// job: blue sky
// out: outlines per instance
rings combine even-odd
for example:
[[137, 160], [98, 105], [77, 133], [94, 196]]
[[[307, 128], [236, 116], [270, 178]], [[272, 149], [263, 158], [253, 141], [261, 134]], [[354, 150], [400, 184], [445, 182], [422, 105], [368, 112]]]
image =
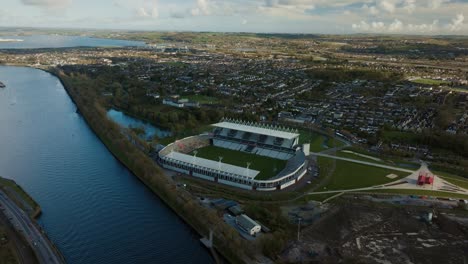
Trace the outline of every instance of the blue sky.
[[1, 0], [0, 15], [0, 26], [58, 27], [79, 28], [158, 30], [197, 31], [264, 32], [299, 33], [381, 33], [404, 34], [447, 34], [468, 35], [468, 22], [465, 18], [468, 14], [468, 0], [311, 0], [110, 0]]

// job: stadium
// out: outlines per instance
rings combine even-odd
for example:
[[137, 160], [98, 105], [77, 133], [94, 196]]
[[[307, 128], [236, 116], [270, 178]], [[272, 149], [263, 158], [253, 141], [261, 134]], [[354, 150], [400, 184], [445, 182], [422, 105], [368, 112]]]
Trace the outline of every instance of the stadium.
[[189, 137], [179, 140], [165, 147], [158, 152], [158, 162], [163, 168], [210, 181], [249, 190], [266, 191], [271, 191], [283, 189], [299, 181], [306, 174], [306, 157], [309, 151], [309, 144], [299, 146], [299, 133], [291, 129], [227, 119], [212, 125], [214, 128], [212, 133]]

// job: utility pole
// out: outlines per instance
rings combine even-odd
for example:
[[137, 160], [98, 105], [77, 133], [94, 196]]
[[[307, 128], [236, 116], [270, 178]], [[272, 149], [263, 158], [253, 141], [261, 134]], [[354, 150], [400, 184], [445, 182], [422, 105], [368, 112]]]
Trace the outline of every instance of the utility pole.
[[297, 241], [300, 242], [300, 225], [302, 218], [299, 217], [298, 220], [298, 226], [297, 237]]
[[222, 156], [217, 157], [219, 158], [218, 169], [221, 170], [221, 166], [223, 158]]

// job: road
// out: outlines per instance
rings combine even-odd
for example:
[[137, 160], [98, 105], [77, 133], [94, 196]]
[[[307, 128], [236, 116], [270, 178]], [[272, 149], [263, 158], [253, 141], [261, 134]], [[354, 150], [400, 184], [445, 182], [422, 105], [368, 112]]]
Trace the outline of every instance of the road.
[[5, 214], [8, 218], [11, 223], [17, 231], [23, 234], [27, 242], [28, 242], [35, 253], [40, 263], [49, 264], [59, 264], [64, 263], [61, 258], [57, 256], [54, 250], [47, 239], [38, 228], [34, 225], [33, 220], [12, 201], [8, 197], [4, 192], [0, 190], [0, 203]]

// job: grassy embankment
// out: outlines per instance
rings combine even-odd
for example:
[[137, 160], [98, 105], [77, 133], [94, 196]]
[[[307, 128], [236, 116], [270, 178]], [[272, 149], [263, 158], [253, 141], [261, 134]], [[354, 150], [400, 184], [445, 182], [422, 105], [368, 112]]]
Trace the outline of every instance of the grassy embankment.
[[418, 78], [420, 79], [415, 79], [411, 81], [411, 82], [419, 84], [430, 85], [438, 85], [436, 86], [442, 85], [446, 85], [450, 84], [450, 82], [442, 80], [438, 80], [423, 78]]
[[[248, 244], [241, 240], [236, 231], [230, 227], [213, 211], [207, 209], [198, 204], [194, 197], [187, 193], [182, 191], [177, 191], [175, 184], [170, 178], [166, 177], [162, 171], [146, 153], [147, 149], [142, 151], [129, 141], [140, 141], [137, 136], [128, 135], [124, 135], [118, 125], [107, 119], [106, 115], [106, 111], [99, 103], [99, 98], [95, 91], [97, 90], [95, 82], [87, 77], [78, 75], [73, 76], [69, 76], [61, 72], [53, 72], [61, 81], [70, 96], [77, 106], [90, 127], [96, 134], [115, 157], [121, 162], [150, 189], [156, 194], [187, 223], [201, 235], [207, 235], [210, 229], [214, 230], [214, 244], [216, 248], [229, 262], [236, 263], [244, 262], [243, 258], [252, 251]], [[139, 143], [145, 145], [144, 141]]]
[[8, 194], [9, 198], [13, 200], [15, 204], [25, 211], [30, 213], [31, 217], [35, 218], [39, 216], [41, 212], [41, 209], [38, 203], [34, 201], [32, 197], [23, 190], [21, 186], [17, 185], [15, 181], [8, 179], [0, 177], [0, 187], [4, 192]]

